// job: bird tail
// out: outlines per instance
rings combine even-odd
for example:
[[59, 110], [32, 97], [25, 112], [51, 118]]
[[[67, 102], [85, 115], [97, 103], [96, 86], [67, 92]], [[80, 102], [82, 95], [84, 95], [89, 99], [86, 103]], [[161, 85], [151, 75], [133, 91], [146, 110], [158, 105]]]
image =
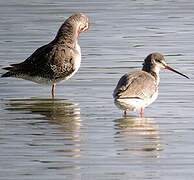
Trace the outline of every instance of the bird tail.
[[16, 69], [16, 67], [11, 65], [11, 66], [3, 68], [2, 69], [9, 71], [1, 75], [2, 79], [4, 77], [12, 77], [16, 76], [17, 67]]
[[1, 75], [1, 78], [6, 77], [11, 77], [15, 76], [15, 73], [8, 71], [10, 72], [7, 72]]

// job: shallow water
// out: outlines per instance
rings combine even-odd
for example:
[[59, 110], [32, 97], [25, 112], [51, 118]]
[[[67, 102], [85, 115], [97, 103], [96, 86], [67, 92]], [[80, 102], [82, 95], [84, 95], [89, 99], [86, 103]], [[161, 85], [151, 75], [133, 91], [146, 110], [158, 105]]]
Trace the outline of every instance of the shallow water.
[[[82, 50], [82, 64], [78, 73], [70, 80], [57, 86], [57, 100], [50, 100], [50, 87], [41, 86], [24, 80], [8, 79], [0, 79], [0, 180], [27, 180], [38, 179], [42, 180], [83, 179], [123, 180], [134, 179], [174, 179], [178, 180], [193, 179], [194, 173], [194, 123], [193, 119], [194, 105], [194, 72], [194, 61], [193, 57], [194, 31], [193, 15], [194, 1], [159, 1], [97, 1], [72, 1], [28, 0], [24, 2], [19, 0], [0, 1], [0, 67], [19, 62], [25, 59], [38, 47], [51, 40], [55, 35], [58, 28], [67, 17], [76, 11], [86, 12], [91, 17], [91, 26], [90, 31], [81, 34], [80, 43]], [[112, 92], [119, 78], [125, 73], [141, 67], [142, 61], [147, 54], [156, 51], [164, 53], [170, 65], [191, 77], [189, 81], [180, 76], [166, 71], [161, 73], [160, 93], [157, 101], [147, 108], [145, 112], [145, 118], [138, 118], [137, 113], [133, 113], [127, 118], [121, 118], [121, 112], [115, 106], [112, 99]]]

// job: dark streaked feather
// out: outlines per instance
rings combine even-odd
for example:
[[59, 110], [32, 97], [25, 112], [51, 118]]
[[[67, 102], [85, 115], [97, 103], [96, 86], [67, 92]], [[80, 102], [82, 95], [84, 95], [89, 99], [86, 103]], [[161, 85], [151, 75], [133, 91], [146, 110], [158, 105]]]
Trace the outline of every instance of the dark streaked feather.
[[[55, 44], [51, 42], [52, 43], [50, 43], [39, 48], [29, 57], [23, 62], [21, 63], [16, 64], [12, 64], [11, 67], [5, 67], [4, 69], [9, 71], [11, 76], [27, 75], [30, 76], [38, 76], [51, 79], [62, 78], [65, 76], [67, 76], [73, 72], [73, 66], [72, 62], [73, 54], [77, 52], [69, 47], [65, 45], [57, 44]], [[2, 75], [2, 77], [7, 77], [9, 76]]]
[[0, 76], [3, 77], [11, 77], [15, 75], [11, 72], [7, 72], [2, 75]]
[[8, 71], [12, 69], [14, 67], [9, 67], [11, 66], [7, 67], [5, 67], [1, 69], [7, 70], [8, 70]]

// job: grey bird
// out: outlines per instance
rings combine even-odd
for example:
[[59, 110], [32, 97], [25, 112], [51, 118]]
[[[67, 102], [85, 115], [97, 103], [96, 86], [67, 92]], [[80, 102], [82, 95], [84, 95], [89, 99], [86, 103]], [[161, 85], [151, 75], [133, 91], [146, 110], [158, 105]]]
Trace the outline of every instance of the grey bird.
[[71, 16], [67, 19], [65, 21], [61, 26], [58, 31], [56, 36], [53, 41], [39, 48], [30, 56], [24, 61], [20, 63], [16, 64], [12, 64], [8, 67], [2, 68], [8, 71], [0, 77], [11, 77], [20, 78], [42, 84], [50, 84], [52, 87], [52, 96], [54, 99], [55, 93], [55, 84], [60, 81], [69, 79], [71, 77], [77, 72], [80, 66], [81, 60], [81, 51], [80, 47], [78, 43], [78, 38], [81, 32], [88, 30], [89, 26], [89, 18], [85, 14], [81, 13], [76, 13]]
[[159, 74], [160, 70], [163, 69], [167, 69], [179, 74], [189, 79], [189, 77], [175, 70], [169, 66], [167, 64], [165, 60], [163, 55], [159, 53], [152, 53], [147, 56], [144, 61], [142, 70], [131, 73], [128, 73], [122, 76], [119, 81], [113, 93], [113, 96], [115, 104], [119, 109], [123, 110], [123, 116], [127, 116], [127, 111], [140, 111], [140, 116], [143, 117], [144, 113], [144, 108], [146, 107], [152, 103], [157, 99], [158, 95], [158, 88], [160, 79]]

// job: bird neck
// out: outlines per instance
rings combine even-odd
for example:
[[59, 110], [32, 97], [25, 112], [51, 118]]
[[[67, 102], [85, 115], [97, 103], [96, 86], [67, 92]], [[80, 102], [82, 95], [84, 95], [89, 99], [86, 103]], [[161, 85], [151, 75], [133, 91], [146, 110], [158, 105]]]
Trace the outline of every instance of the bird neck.
[[60, 44], [64, 44], [69, 46], [73, 46], [74, 47], [76, 45], [78, 37], [79, 37], [79, 26], [77, 24], [73, 24], [67, 21], [68, 22], [64, 22], [60, 28], [56, 36], [54, 41], [55, 41]]
[[144, 64], [142, 70], [145, 71], [150, 74], [155, 78], [157, 85], [159, 84], [160, 79], [159, 75], [160, 69], [158, 66]]

